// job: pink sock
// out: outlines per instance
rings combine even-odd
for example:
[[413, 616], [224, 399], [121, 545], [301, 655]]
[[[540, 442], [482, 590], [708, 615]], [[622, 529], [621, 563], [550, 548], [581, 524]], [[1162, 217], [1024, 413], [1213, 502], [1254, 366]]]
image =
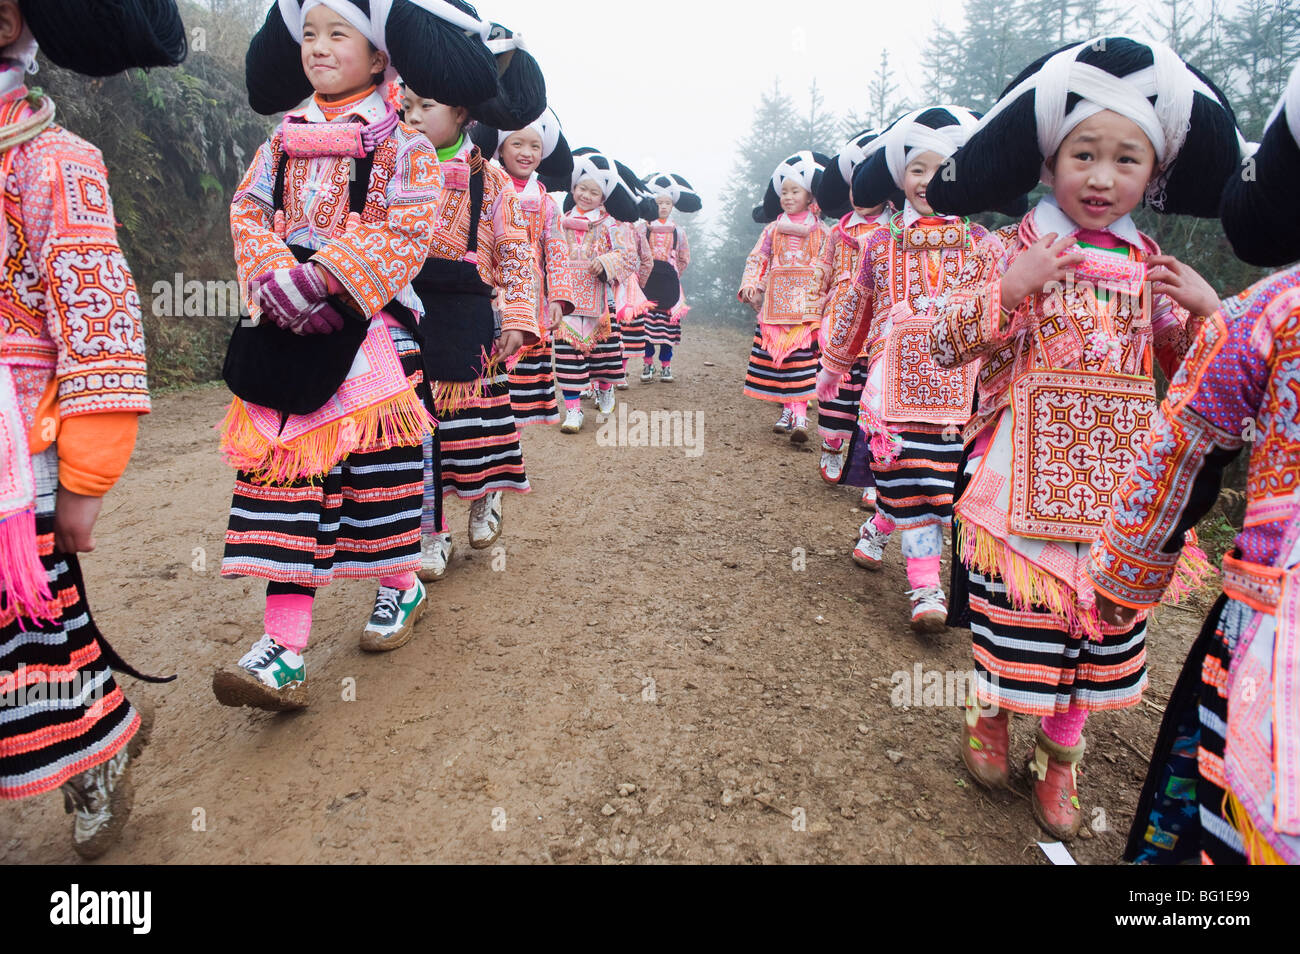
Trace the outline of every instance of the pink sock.
[[264, 617], [264, 632], [281, 645], [295, 652], [302, 652], [309, 641], [314, 597], [300, 594], [267, 595]]
[[939, 587], [940, 555], [925, 557], [908, 557], [907, 562], [907, 572], [909, 583], [912, 589], [919, 589], [925, 587]]
[[566, 398], [565, 401], [566, 410], [572, 410], [579, 409], [581, 405], [581, 402], [579, 398]]
[[1067, 711], [1053, 716], [1046, 716], [1041, 719], [1041, 723], [1044, 734], [1050, 739], [1060, 745], [1068, 747], [1076, 745], [1080, 739], [1088, 711], [1072, 705]]
[[622, 358], [622, 371], [626, 374], [626, 371], [628, 360], [627, 358]]
[[872, 523], [879, 532], [886, 534], [892, 533], [896, 525], [893, 520], [879, 511], [877, 511], [872, 519]]
[[393, 588], [404, 591], [413, 588], [416, 582], [416, 575], [412, 570], [405, 573], [381, 577], [378, 584], [382, 587]]
[[648, 368], [652, 367], [654, 362], [652, 358], [644, 358], [644, 366]]
[[661, 361], [661, 367], [664, 369], [669, 369], [671, 362], [669, 361]]
[[789, 406], [791, 409], [794, 416], [807, 418], [808, 402], [806, 401], [800, 401], [798, 402], [792, 402]]
[[822, 432], [822, 438], [825, 445], [833, 450], [837, 451], [841, 449], [843, 441], [843, 437], [827, 437], [824, 429]]

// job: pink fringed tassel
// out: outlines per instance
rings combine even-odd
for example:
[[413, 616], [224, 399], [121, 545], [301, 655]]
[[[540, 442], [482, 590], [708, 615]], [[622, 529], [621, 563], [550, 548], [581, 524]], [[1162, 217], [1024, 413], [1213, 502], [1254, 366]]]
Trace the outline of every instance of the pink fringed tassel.
[[22, 510], [0, 522], [0, 614], [16, 613], [19, 617], [34, 620], [54, 620], [58, 614], [38, 552], [34, 511]]
[[887, 466], [896, 461], [902, 446], [902, 439], [884, 428], [873, 431], [869, 444], [874, 464]]
[[1175, 568], [1173, 576], [1162, 599], [1163, 604], [1178, 604], [1188, 595], [1204, 587], [1215, 575], [1215, 571], [1204, 551], [1195, 543], [1189, 540], [1185, 544]]

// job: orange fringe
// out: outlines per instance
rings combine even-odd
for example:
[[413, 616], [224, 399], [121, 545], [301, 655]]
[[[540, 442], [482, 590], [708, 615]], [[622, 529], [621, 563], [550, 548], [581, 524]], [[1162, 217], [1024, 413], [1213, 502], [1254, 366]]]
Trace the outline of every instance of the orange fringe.
[[764, 325], [761, 335], [761, 344], [771, 357], [775, 365], [779, 367], [792, 352], [808, 346], [819, 331], [819, 324], [804, 323], [804, 324], [784, 326]]
[[1222, 808], [1224, 816], [1235, 830], [1241, 834], [1249, 863], [1253, 865], [1283, 865], [1287, 863], [1256, 826], [1249, 816], [1244, 807], [1231, 791], [1226, 791], [1224, 797]]
[[503, 363], [498, 353], [489, 356], [484, 352], [482, 356], [484, 368], [479, 377], [472, 381], [458, 382], [433, 382], [431, 389], [436, 413], [440, 417], [451, 416], [471, 406], [483, 398], [488, 384], [501, 373]]
[[383, 443], [387, 446], [417, 446], [433, 426], [422, 403], [412, 390], [408, 390], [391, 400], [327, 424], [288, 442], [270, 441], [255, 428], [240, 398], [234, 398], [220, 426], [222, 452], [230, 465], [251, 475], [254, 482], [262, 484], [286, 483], [305, 478], [314, 479], [322, 477], [351, 452]]
[[963, 521], [955, 542], [959, 557], [966, 566], [986, 576], [998, 576], [1005, 583], [1010, 601], [1017, 610], [1026, 611], [1044, 608], [1063, 622], [1070, 633], [1082, 633], [1093, 642], [1101, 640], [1100, 622], [1095, 609], [1081, 607], [1072, 588], [1039, 568], [982, 528]]

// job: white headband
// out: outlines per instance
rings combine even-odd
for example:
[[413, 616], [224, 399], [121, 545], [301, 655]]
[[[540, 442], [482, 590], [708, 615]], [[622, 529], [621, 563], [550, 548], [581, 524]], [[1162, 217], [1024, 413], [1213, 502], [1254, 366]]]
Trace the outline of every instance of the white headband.
[[1300, 147], [1300, 61], [1298, 61], [1291, 73], [1282, 95], [1272, 111], [1265, 125], [1265, 129], [1271, 127], [1277, 120], [1284, 109], [1286, 113], [1286, 119], [1290, 134]]
[[[902, 189], [908, 156], [914, 152], [932, 151], [946, 159], [965, 143], [980, 123], [969, 109], [953, 105], [941, 105], [912, 111], [896, 122], [867, 147], [868, 156], [883, 147], [887, 167], [896, 186]], [[956, 119], [956, 123], [936, 129], [917, 122], [917, 118], [932, 108], [944, 109]]]
[[[309, 10], [317, 6], [325, 6], [337, 13], [360, 31], [379, 50], [386, 52], [385, 28], [394, 0], [371, 0], [369, 17], [348, 0], [305, 0], [299, 9], [298, 0], [277, 0], [282, 17], [294, 41], [302, 43], [304, 19]], [[479, 37], [486, 45], [492, 24], [477, 19], [444, 0], [409, 0], [415, 5], [441, 19]]]
[[809, 150], [803, 150], [789, 158], [795, 162], [783, 161], [774, 172], [771, 178], [771, 184], [775, 192], [779, 195], [784, 181], [792, 180], [809, 192], [814, 192], [815, 176], [822, 168]]
[[[1155, 40], [1135, 40], [1152, 49], [1153, 65], [1119, 78], [1093, 65], [1078, 62], [1076, 56], [1086, 48], [1102, 49], [1105, 37], [1098, 37], [1063, 50], [1049, 58], [1040, 70], [1025, 79], [997, 102], [981, 121], [981, 128], [1027, 91], [1033, 90], [1039, 150], [1044, 157], [1052, 157], [1068, 134], [1084, 120], [1104, 110], [1114, 111], [1136, 123], [1151, 142], [1160, 168], [1168, 167], [1181, 151], [1189, 126], [1194, 95], [1197, 91], [1218, 102], [1215, 92], [1194, 74], [1170, 47]], [[1082, 98], [1067, 115], [1066, 102], [1072, 92]], [[1153, 96], [1157, 99], [1154, 105], [1147, 98]]]
[[571, 180], [571, 185], [573, 189], [585, 178], [592, 178], [601, 189], [604, 198], [608, 199], [622, 182], [614, 162], [605, 156], [609, 169], [601, 169], [591, 160], [600, 153], [589, 153], [581, 155], [574, 156], [574, 167]]
[[[548, 106], [540, 117], [524, 128], [531, 129], [538, 133], [542, 141], [542, 159], [548, 158], [554, 151], [558, 144], [561, 130], [558, 119]], [[497, 154], [508, 137], [519, 130], [500, 130], [498, 134]]]
[[[839, 153], [838, 158], [838, 169], [845, 182], [851, 184], [854, 172], [857, 166], [881, 147], [878, 130], [873, 129], [865, 132], [846, 143]], [[864, 146], [860, 144], [860, 140], [868, 136], [874, 137]]]

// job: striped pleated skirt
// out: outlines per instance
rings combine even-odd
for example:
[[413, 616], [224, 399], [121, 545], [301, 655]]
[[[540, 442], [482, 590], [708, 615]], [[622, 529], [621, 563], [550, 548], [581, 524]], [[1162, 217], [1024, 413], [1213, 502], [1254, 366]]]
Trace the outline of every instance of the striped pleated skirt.
[[1233, 648], [1256, 614], [1245, 603], [1222, 596], [1212, 609], [1188, 655], [1167, 706], [1124, 853], [1126, 862], [1169, 864], [1196, 862], [1221, 865], [1246, 863], [1245, 846], [1241, 835], [1223, 814], [1226, 783], [1224, 769], [1225, 735], [1228, 712], [1228, 676]]
[[517, 427], [521, 428], [534, 424], [547, 424], [559, 421], [555, 373], [553, 363], [553, 346], [548, 336], [536, 344], [520, 351], [518, 360], [508, 375], [510, 392], [510, 401]]
[[744, 395], [762, 400], [779, 403], [811, 400], [815, 395], [820, 353], [817, 344], [791, 351], [778, 366], [762, 343], [761, 329], [756, 328], [745, 380]]
[[1062, 621], [1043, 608], [1016, 609], [1012, 604], [1005, 584], [998, 576], [988, 577], [967, 568], [968, 617], [972, 637], [977, 686], [981, 701], [1011, 712], [1042, 716], [1063, 713], [1071, 706], [1094, 711], [1126, 708], [1137, 704], [1147, 683], [1145, 635], [1145, 620], [1124, 632], [1105, 634], [1099, 642], [1068, 632]]
[[896, 433], [903, 442], [897, 458], [888, 464], [873, 462], [872, 468], [878, 495], [877, 504], [878, 510], [891, 518], [900, 529], [930, 525], [951, 525], [953, 503], [953, 490], [963, 446], [958, 428], [944, 428], [928, 425], [912, 425], [909, 429]]
[[682, 334], [681, 321], [673, 322], [667, 313], [652, 310], [644, 316], [644, 329], [643, 342], [656, 346], [663, 345], [676, 346], [680, 343]]
[[0, 617], [0, 798], [17, 799], [53, 790], [70, 778], [114, 757], [137, 732], [141, 719], [116, 682], [109, 661], [114, 656], [101, 637], [89, 609], [77, 557], [54, 552], [53, 540], [58, 461], [55, 446], [32, 457], [36, 487], [36, 528], [41, 559], [51, 591], [63, 605], [58, 621], [21, 621], [11, 616]]
[[[380, 446], [349, 454], [321, 479], [269, 485], [257, 483], [245, 472], [237, 473], [221, 571], [224, 577], [253, 577], [317, 588], [338, 579], [370, 579], [419, 569], [421, 507], [423, 499], [423, 447], [417, 446]], [[409, 381], [424, 372], [419, 345], [404, 329], [388, 329]]]
[[629, 359], [642, 353], [646, 340], [646, 315], [642, 315], [621, 323], [619, 327], [622, 339], [625, 357]]
[[850, 370], [848, 377], [844, 379], [834, 399], [818, 405], [818, 426], [824, 440], [850, 439], [858, 429], [858, 418], [861, 399], [868, 377], [868, 358], [859, 357]]
[[568, 392], [580, 392], [593, 382], [613, 385], [624, 378], [622, 347], [621, 342], [610, 337], [594, 345], [589, 353], [584, 354], [567, 342], [557, 338], [554, 343], [557, 382], [562, 390]]
[[466, 407], [452, 414], [441, 416], [435, 437], [439, 445], [443, 497], [452, 494], [462, 499], [473, 500], [495, 491], [528, 492], [531, 488], [526, 474], [518, 430], [513, 412], [508, 377], [504, 371], [485, 383], [482, 396], [471, 400]]

